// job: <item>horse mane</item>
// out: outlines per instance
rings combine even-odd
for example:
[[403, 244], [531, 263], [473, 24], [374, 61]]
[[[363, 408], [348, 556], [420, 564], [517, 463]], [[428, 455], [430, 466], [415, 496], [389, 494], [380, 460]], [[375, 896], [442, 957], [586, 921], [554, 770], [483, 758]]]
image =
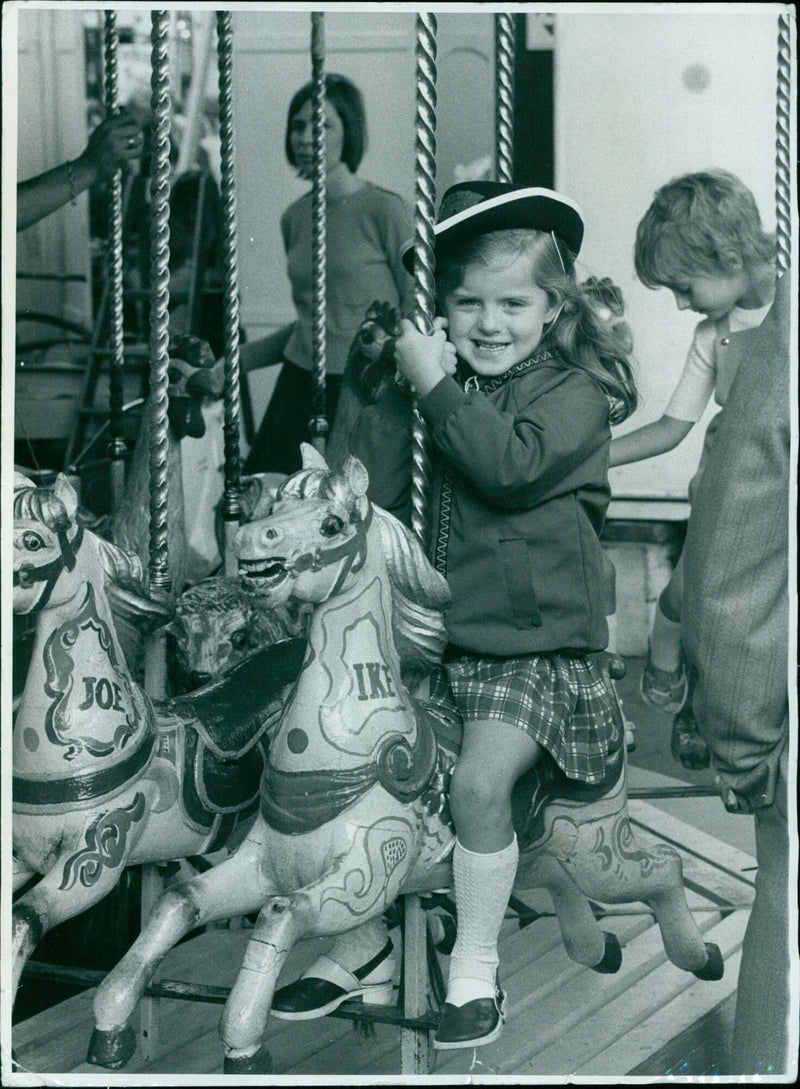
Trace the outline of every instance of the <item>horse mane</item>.
[[72, 523], [63, 502], [56, 496], [53, 488], [37, 486], [31, 483], [30, 487], [22, 485], [15, 488], [13, 503], [13, 519], [24, 519], [38, 521], [55, 533], [66, 532]]
[[448, 640], [443, 613], [450, 603], [450, 593], [446, 580], [432, 568], [414, 534], [391, 514], [373, 504], [373, 512], [380, 531], [382, 547], [387, 564], [393, 600], [392, 624], [394, 637], [407, 685], [413, 687], [412, 679], [418, 681], [438, 665]]
[[[55, 533], [65, 533], [75, 522], [70, 518], [65, 506], [52, 487], [30, 485], [18, 487], [14, 492], [13, 517], [38, 521]], [[92, 538], [96, 545], [98, 553], [107, 582], [138, 593], [147, 596], [142, 565], [138, 557], [86, 529], [85, 535]]]
[[148, 597], [148, 591], [145, 580], [142, 562], [138, 556], [95, 534], [91, 534], [95, 540], [105, 576], [108, 583], [134, 592], [144, 597]]

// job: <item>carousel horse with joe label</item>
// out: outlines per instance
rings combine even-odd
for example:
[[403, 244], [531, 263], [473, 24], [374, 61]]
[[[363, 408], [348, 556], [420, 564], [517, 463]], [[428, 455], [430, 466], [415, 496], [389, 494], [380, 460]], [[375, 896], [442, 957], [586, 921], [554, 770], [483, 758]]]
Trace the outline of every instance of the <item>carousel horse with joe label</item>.
[[13, 504], [13, 611], [38, 616], [31, 660], [13, 728], [13, 890], [20, 890], [39, 874], [39, 881], [15, 900], [12, 910], [14, 994], [25, 962], [46, 932], [97, 903], [116, 886], [126, 865], [186, 858], [238, 844], [255, 815], [269, 734], [286, 699], [285, 684], [298, 672], [306, 643], [301, 639], [281, 641], [242, 663], [223, 678], [181, 698], [155, 701], [132, 679], [118, 637], [111, 601], [123, 596], [128, 614], [149, 607], [140, 559], [88, 530], [77, 516], [77, 495], [65, 476], [59, 475], [53, 487], [37, 487], [22, 474], [16, 474]]
[[[338, 936], [328, 959], [341, 967], [340, 979], [359, 979], [349, 958], [360, 945], [361, 966], [381, 915], [399, 895], [450, 888], [454, 834], [445, 799], [448, 776], [458, 756], [459, 724], [437, 716], [411, 692], [438, 663], [446, 641], [443, 613], [450, 599], [446, 581], [432, 568], [416, 538], [398, 520], [368, 501], [366, 468], [352, 456], [334, 473], [312, 447], [303, 446], [303, 468], [282, 484], [269, 517], [240, 527], [235, 542], [242, 580], [250, 592], [274, 607], [291, 599], [313, 604], [303, 668], [289, 694], [264, 767], [258, 817], [236, 853], [203, 874], [168, 889], [155, 906], [139, 938], [98, 989], [89, 1061], [113, 1068], [125, 1065], [136, 1046], [130, 1018], [161, 960], [189, 931], [217, 919], [258, 912], [237, 978], [224, 1008], [221, 1027], [226, 1073], [268, 1074], [272, 1062], [263, 1038], [281, 968], [296, 941], [321, 935]], [[570, 784], [554, 767], [537, 769], [519, 831], [522, 852], [515, 889], [545, 886], [553, 897], [567, 952], [573, 959], [601, 971], [616, 971], [621, 959], [616, 937], [601, 932], [589, 902], [647, 902], [655, 914], [669, 958], [679, 967], [708, 980], [722, 975], [720, 949], [705, 942], [686, 904], [679, 854], [665, 844], [648, 850], [636, 843], [627, 813], [622, 715], [617, 742], [602, 785]]]

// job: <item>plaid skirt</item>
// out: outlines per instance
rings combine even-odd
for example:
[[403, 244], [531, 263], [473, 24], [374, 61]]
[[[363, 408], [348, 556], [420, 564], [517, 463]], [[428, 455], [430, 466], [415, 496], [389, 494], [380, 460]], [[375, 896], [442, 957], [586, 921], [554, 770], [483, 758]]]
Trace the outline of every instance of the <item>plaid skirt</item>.
[[494, 719], [523, 730], [547, 750], [567, 777], [588, 783], [603, 780], [609, 753], [617, 752], [622, 743], [624, 726], [615, 691], [605, 676], [596, 657], [552, 654], [504, 658], [463, 655], [445, 662], [431, 675], [430, 700], [446, 716], [458, 715], [464, 721]]

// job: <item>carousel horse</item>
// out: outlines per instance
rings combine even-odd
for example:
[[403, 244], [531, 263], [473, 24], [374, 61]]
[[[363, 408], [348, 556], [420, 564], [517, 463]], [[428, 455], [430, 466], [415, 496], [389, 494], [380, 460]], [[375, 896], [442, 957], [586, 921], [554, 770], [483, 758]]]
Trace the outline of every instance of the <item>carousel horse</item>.
[[62, 473], [53, 487], [35, 487], [25, 476], [16, 473], [13, 506], [13, 611], [38, 616], [34, 647], [13, 730], [13, 890], [19, 890], [39, 873], [40, 881], [13, 902], [13, 994], [26, 961], [46, 931], [93, 906], [115, 887], [127, 865], [185, 858], [238, 845], [254, 817], [269, 737], [286, 697], [284, 685], [299, 672], [305, 641], [285, 639], [247, 660], [218, 681], [182, 698], [154, 701], [131, 678], [119, 640], [108, 594], [116, 585], [130, 602], [147, 601], [139, 558], [92, 533], [76, 516], [78, 496]]
[[[415, 537], [395, 518], [369, 503], [367, 469], [350, 455], [335, 474], [311, 446], [303, 446], [303, 468], [283, 483], [269, 518], [240, 527], [235, 542], [242, 580], [251, 592], [274, 606], [292, 598], [314, 604], [303, 667], [284, 708], [265, 765], [257, 820], [234, 855], [194, 879], [173, 886], [159, 899], [138, 939], [97, 990], [88, 1061], [112, 1068], [126, 1064], [136, 1046], [130, 1017], [164, 955], [192, 929], [232, 915], [259, 912], [221, 1021], [226, 1073], [268, 1073], [272, 1062], [262, 1039], [280, 971], [296, 941], [320, 935], [339, 935], [329, 958], [335, 965], [338, 945], [368, 931], [399, 895], [450, 888], [454, 832], [447, 810], [446, 785], [458, 751], [457, 724], [409, 693], [438, 663], [447, 638], [442, 614], [450, 599], [446, 581], [432, 569]], [[718, 947], [705, 943], [686, 904], [679, 853], [664, 844], [647, 850], [635, 842], [627, 812], [622, 715], [604, 783], [594, 787], [569, 782], [554, 768], [540, 767], [518, 830], [523, 847], [516, 888], [546, 886], [552, 895], [569, 956], [603, 972], [619, 967], [619, 944], [600, 930], [589, 903], [647, 901], [654, 913], [670, 960], [705, 980], [720, 978], [723, 965]]]

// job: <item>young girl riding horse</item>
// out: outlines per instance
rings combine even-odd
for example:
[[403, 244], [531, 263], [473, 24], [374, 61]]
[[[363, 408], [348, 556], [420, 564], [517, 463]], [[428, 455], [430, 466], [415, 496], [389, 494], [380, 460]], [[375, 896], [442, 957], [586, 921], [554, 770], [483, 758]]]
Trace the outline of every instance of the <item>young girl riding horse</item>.
[[[516, 873], [519, 852], [512, 822], [511, 799], [513, 784], [547, 752], [568, 777], [590, 784], [602, 779], [610, 747], [620, 744], [613, 713], [615, 698], [593, 654], [607, 647], [608, 633], [603, 604], [603, 556], [599, 538], [610, 496], [608, 477], [610, 425], [626, 418], [636, 406], [636, 392], [629, 361], [577, 282], [574, 267], [585, 225], [573, 200], [546, 189], [468, 181], [445, 192], [435, 233], [436, 285], [440, 312], [428, 337], [404, 319], [395, 352], [399, 371], [414, 387], [433, 442], [431, 559], [450, 584], [453, 602], [446, 618], [450, 639], [442, 669], [433, 676], [431, 698], [455, 705], [464, 722], [463, 747], [450, 786], [450, 806], [458, 836], [452, 861], [459, 930], [451, 960], [446, 1005], [433, 1045], [441, 1049], [471, 1047], [495, 1040], [503, 1029], [505, 995], [498, 981], [498, 936]], [[369, 468], [372, 501], [408, 518], [411, 402], [397, 385], [367, 411], [351, 437], [351, 449]], [[407, 267], [413, 263], [413, 248], [403, 254]]]

